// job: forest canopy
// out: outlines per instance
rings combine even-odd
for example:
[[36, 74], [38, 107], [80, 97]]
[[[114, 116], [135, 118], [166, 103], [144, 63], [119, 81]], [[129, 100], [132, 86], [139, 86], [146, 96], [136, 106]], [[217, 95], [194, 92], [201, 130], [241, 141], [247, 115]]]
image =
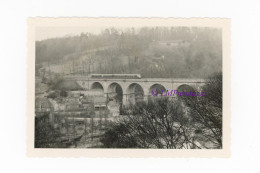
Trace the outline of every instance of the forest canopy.
[[[221, 30], [217, 28], [195, 27], [144, 27], [140, 28], [129, 28], [125, 29], [109, 28], [104, 30], [99, 34], [85, 33], [75, 36], [48, 39], [40, 41], [36, 41], [36, 65], [47, 63], [51, 66], [54, 64], [62, 64], [70, 61], [73, 67], [72, 73], [86, 74], [93, 73], [128, 73], [140, 74], [144, 77], [162, 77], [185, 78], [204, 78], [218, 72], [222, 72], [222, 35]], [[80, 70], [74, 70], [79, 68], [74, 64], [87, 64]], [[92, 70], [88, 64], [94, 64]], [[82, 59], [83, 55], [88, 58]]]

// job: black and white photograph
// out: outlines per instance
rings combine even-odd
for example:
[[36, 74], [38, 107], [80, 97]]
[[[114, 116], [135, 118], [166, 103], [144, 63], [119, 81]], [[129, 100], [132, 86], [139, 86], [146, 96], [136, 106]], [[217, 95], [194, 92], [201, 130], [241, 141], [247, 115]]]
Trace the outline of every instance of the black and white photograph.
[[35, 26], [35, 65], [34, 134], [34, 148], [63, 148], [140, 149], [196, 149], [223, 150], [223, 28], [216, 26], [174, 26], [174, 24], [161, 25], [154, 22], [153, 25], [137, 25], [118, 26], [110, 25], [100, 26], [96, 25], [90, 26]]
[[216, 1], [202, 0], [162, 0], [158, 1], [136, 0], [127, 1], [117, 0], [36, 0], [18, 1], [10, 0], [1, 2], [0, 11], [1, 24], [0, 31], [0, 62], [1, 95], [0, 99], [1, 121], [0, 127], [1, 173], [15, 173], [19, 172], [34, 173], [166, 173], [170, 172], [191, 173], [260, 173], [259, 159], [260, 151], [259, 125], [260, 119], [258, 94], [260, 83], [260, 50], [259, 46], [260, 34], [260, 1], [254, 0], [220, 0]]

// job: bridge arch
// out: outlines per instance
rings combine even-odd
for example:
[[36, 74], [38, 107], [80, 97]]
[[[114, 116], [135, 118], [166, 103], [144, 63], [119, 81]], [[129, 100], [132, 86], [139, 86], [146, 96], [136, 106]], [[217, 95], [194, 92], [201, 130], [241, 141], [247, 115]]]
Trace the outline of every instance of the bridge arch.
[[115, 101], [115, 102], [120, 104], [121, 105], [122, 105], [123, 95], [124, 94], [123, 91], [122, 86], [119, 84], [115, 82], [112, 83], [108, 86], [107, 91], [108, 100], [111, 101]]
[[91, 86], [91, 88], [89, 88], [93, 91], [91, 92], [95, 92], [92, 94], [97, 95], [104, 95], [104, 89], [103, 85], [99, 82], [94, 82]]
[[127, 101], [131, 104], [135, 105], [136, 103], [141, 102], [144, 100], [144, 91], [143, 87], [139, 84], [137, 83], [133, 83], [129, 85], [126, 91], [127, 97]]
[[162, 85], [157, 83], [155, 85], [154, 83], [151, 87], [150, 85], [149, 91], [148, 100], [154, 100], [152, 99], [162, 98], [160, 97], [153, 96], [153, 93], [158, 93], [158, 96], [160, 96], [162, 92], [166, 92], [166, 88]]
[[179, 93], [180, 92], [191, 93], [191, 94], [196, 91], [192, 86], [185, 84], [180, 85], [177, 89]]
[[159, 84], [155, 83], [157, 84], [153, 84], [149, 89], [149, 94], [151, 94], [153, 90], [157, 90], [159, 95], [160, 93], [161, 95], [161, 93], [166, 91], [166, 89], [163, 85]]

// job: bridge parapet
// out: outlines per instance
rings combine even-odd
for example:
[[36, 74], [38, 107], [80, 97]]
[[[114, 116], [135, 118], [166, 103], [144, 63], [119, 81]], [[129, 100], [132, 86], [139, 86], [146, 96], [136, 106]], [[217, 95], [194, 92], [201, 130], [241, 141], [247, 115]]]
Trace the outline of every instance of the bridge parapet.
[[114, 81], [131, 82], [166, 82], [183, 83], [204, 83], [208, 82], [204, 79], [200, 79], [186, 78], [149, 78], [131, 79], [123, 79], [105, 78], [92, 78], [80, 76], [74, 76], [76, 77], [70, 76], [63, 78], [66, 80], [86, 81]]
[[184, 85], [192, 87], [196, 91], [200, 91], [202, 86], [208, 82], [204, 79], [195, 79], [173, 78], [151, 78], [129, 79], [116, 79], [104, 78], [106, 79], [100, 78], [92, 78], [80, 76], [73, 77], [66, 77], [65, 80], [71, 80], [75, 81], [85, 89], [83, 90], [90, 90], [88, 91], [100, 89], [106, 98], [112, 93], [121, 92], [122, 98], [122, 103], [126, 104], [131, 100], [138, 98], [135, 93], [141, 93], [143, 99], [146, 100], [150, 96], [152, 96], [152, 90], [157, 89], [158, 87], [162, 90], [166, 91], [167, 90], [171, 91], [172, 90], [176, 90], [180, 87]]

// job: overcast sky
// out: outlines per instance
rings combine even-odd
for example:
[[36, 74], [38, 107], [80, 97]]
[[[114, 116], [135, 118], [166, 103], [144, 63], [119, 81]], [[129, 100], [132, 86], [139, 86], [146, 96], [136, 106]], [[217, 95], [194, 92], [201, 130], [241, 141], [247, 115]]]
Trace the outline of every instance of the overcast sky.
[[99, 34], [102, 30], [106, 29], [103, 27], [40, 27], [36, 28], [36, 40], [38, 41], [46, 39], [60, 37], [69, 36], [78, 35], [83, 32], [83, 33], [90, 32], [88, 33]]
[[[152, 20], [136, 19], [127, 19], [129, 20], [121, 19], [101, 19], [75, 20], [66, 20], [65, 18], [63, 22], [62, 19], [57, 21], [53, 19], [54, 20], [48, 21], [40, 21], [38, 26], [36, 27], [35, 38], [38, 41], [53, 38], [68, 36], [73, 36], [88, 32], [94, 34], [98, 34], [105, 29], [113, 27], [122, 31], [128, 28], [133, 28], [137, 29], [143, 27], [157, 27], [155, 26], [164, 27], [169, 27], [176, 26], [174, 27], [183, 26], [194, 26], [194, 24], [190, 22], [191, 23], [186, 22], [177, 24], [175, 22], [177, 21], [168, 19], [169, 20], [164, 20], [156, 19]], [[200, 25], [210, 25], [206, 23], [208, 22], [202, 22], [204, 23], [200, 23]], [[75, 21], [74, 23], [72, 22]]]

